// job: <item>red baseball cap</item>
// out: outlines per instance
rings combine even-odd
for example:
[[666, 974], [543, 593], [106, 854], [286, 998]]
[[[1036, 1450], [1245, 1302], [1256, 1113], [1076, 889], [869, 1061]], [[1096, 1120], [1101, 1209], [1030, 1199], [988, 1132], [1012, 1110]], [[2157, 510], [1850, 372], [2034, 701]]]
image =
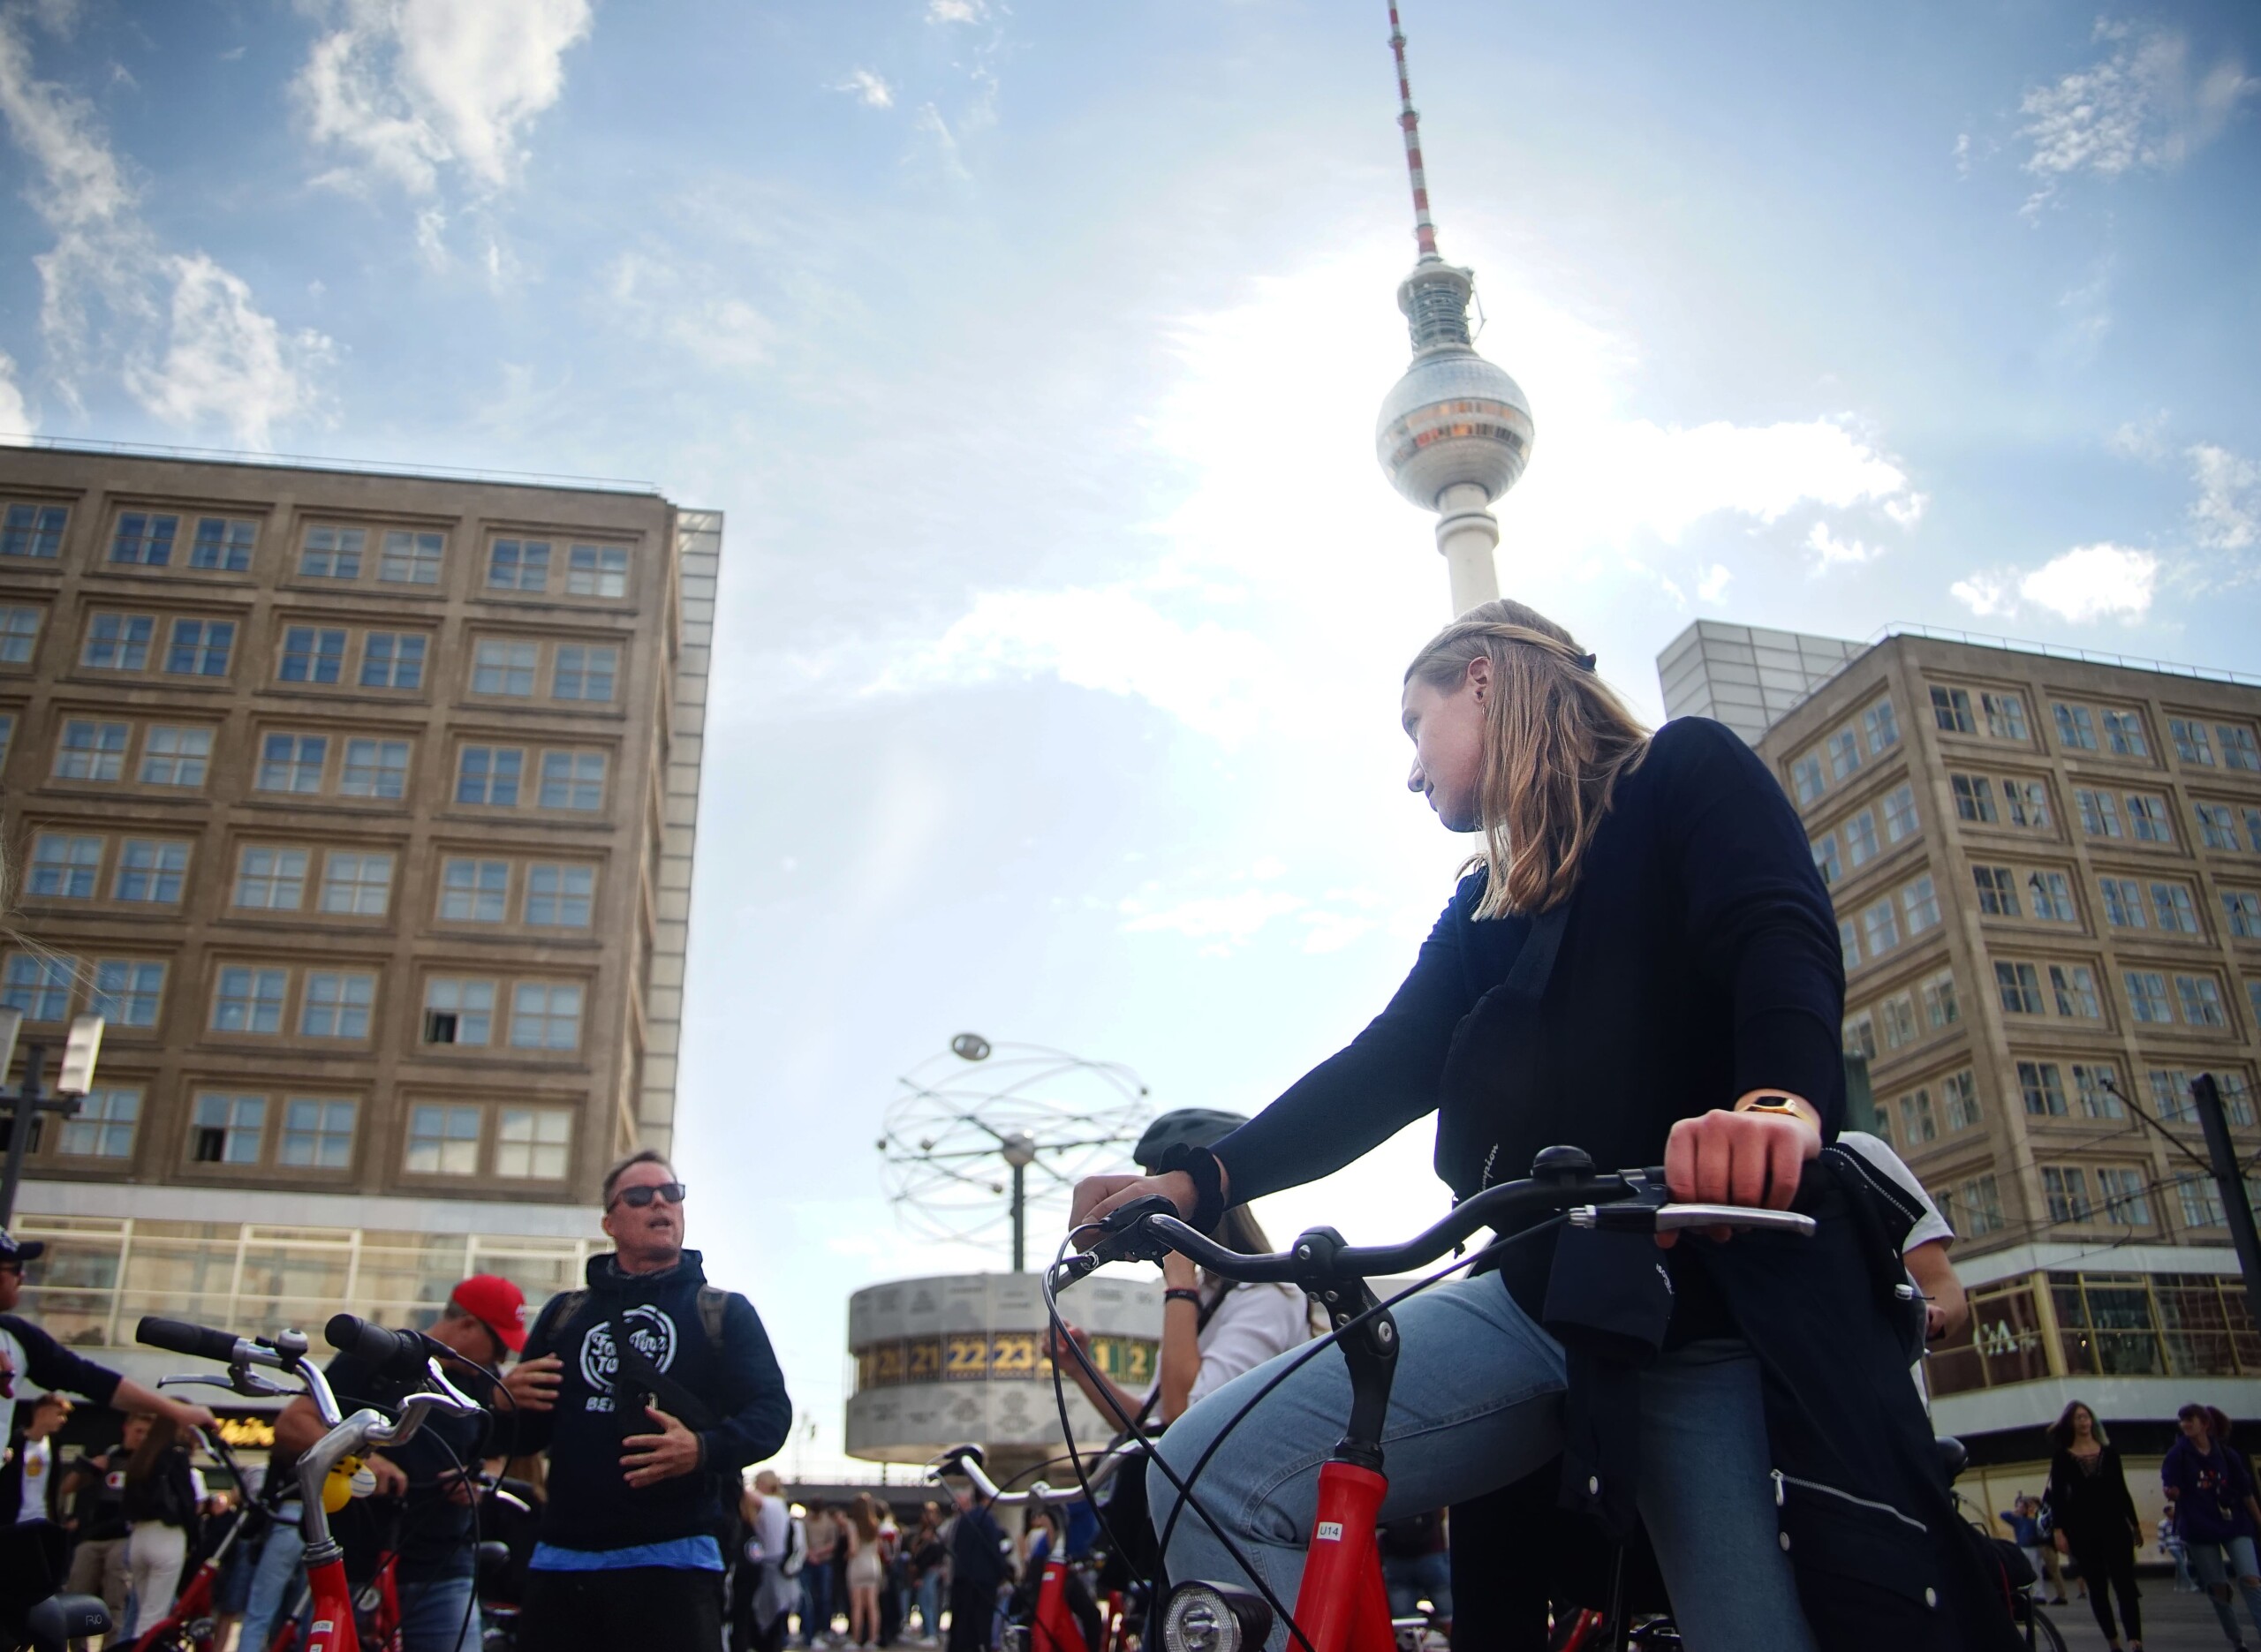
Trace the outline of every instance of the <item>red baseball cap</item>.
[[481, 1321], [511, 1353], [522, 1352], [527, 1339], [524, 1294], [517, 1285], [500, 1276], [483, 1274], [466, 1279], [451, 1292], [451, 1303]]

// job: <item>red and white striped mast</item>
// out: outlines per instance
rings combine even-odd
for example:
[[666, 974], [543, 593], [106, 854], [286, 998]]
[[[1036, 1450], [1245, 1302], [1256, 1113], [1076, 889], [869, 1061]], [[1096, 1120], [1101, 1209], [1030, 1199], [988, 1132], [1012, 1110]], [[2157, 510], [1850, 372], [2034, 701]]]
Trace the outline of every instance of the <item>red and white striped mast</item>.
[[1439, 258], [1420, 144], [1418, 112], [1411, 100], [1405, 54], [1405, 42], [1395, 0], [1389, 0], [1388, 11], [1391, 26], [1389, 40], [1395, 59], [1401, 101], [1400, 124], [1403, 132], [1416, 217], [1416, 234], [1420, 255], [1426, 260]]

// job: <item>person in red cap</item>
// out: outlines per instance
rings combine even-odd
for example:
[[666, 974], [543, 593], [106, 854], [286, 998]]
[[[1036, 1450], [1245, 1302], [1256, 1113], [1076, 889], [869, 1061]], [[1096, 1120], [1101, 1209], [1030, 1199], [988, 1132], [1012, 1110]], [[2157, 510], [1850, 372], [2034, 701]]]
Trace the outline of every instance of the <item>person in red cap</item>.
[[[482, 1635], [475, 1603], [475, 1490], [461, 1471], [475, 1468], [487, 1453], [487, 1413], [467, 1416], [434, 1414], [409, 1443], [367, 1460], [381, 1496], [404, 1503], [397, 1581], [400, 1595], [402, 1652], [478, 1652]], [[427, 1335], [454, 1352], [457, 1363], [493, 1372], [526, 1344], [524, 1293], [499, 1275], [477, 1275], [461, 1281]], [[254, 1575], [239, 1645], [263, 1647], [270, 1644], [284, 1603], [298, 1595], [291, 1586], [303, 1553], [294, 1499], [274, 1527]], [[297, 1457], [321, 1438], [326, 1429], [310, 1399], [293, 1399], [276, 1417], [269, 1478], [291, 1476]], [[397, 1405], [397, 1389], [358, 1356], [340, 1353], [325, 1369], [341, 1406], [349, 1410], [360, 1404]]]

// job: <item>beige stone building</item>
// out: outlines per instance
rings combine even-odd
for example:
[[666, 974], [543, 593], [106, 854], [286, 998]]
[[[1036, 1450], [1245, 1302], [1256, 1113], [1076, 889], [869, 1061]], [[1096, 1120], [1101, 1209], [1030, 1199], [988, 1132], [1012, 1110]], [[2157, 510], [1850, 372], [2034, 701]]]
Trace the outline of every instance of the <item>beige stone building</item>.
[[[1910, 1163], [1959, 1232], [1955, 1258], [1974, 1301], [1974, 1332], [1928, 1362], [1939, 1425], [1972, 1438], [2000, 1437], [1993, 1474], [2033, 1490], [2034, 1463], [2009, 1460], [2073, 1397], [2136, 1429], [2139, 1449], [2193, 1399], [2250, 1419], [2261, 1407], [2261, 1353], [2188, 1090], [2194, 1075], [2216, 1075], [2242, 1155], [2261, 1153], [2255, 1097], [2261, 1024], [2261, 680], [1906, 633], [1860, 649], [1754, 738], [1800, 811], [1835, 902], [1848, 977], [1846, 1048], [1869, 1056], [1879, 1132]], [[1694, 692], [1685, 636], [1663, 659], [1684, 662], [1668, 705]], [[2136, 1470], [2136, 1491], [2156, 1504], [2155, 1477]]]
[[248, 1330], [314, 1324], [343, 1307], [397, 1323], [433, 1309], [467, 1271], [510, 1274], [537, 1301], [571, 1279], [598, 1239], [594, 1199], [605, 1164], [636, 1143], [669, 1144], [721, 518], [636, 489], [185, 460], [42, 448], [0, 449], [0, 812], [20, 933], [0, 947], [0, 999], [25, 1012], [26, 1044], [90, 1009], [109, 1019], [96, 1088], [75, 1119], [42, 1120], [15, 1226], [49, 1242], [29, 1298], [42, 1322], [79, 1346], [121, 1349], [147, 1311]]

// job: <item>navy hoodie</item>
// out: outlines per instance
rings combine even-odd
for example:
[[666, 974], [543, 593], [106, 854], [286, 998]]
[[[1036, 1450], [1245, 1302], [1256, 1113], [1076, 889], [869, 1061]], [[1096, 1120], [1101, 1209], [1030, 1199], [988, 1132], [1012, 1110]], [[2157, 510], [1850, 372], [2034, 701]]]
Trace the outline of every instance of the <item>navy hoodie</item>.
[[[728, 1296], [719, 1355], [709, 1341], [697, 1303], [705, 1279], [698, 1251], [685, 1250], [678, 1265], [654, 1274], [623, 1274], [609, 1254], [591, 1258], [586, 1267], [587, 1293], [570, 1318], [560, 1323], [563, 1295], [545, 1307], [527, 1340], [524, 1359], [558, 1354], [564, 1369], [554, 1410], [518, 1416], [514, 1452], [549, 1452], [548, 1497], [540, 1534], [542, 1541], [574, 1550], [609, 1550], [719, 1532], [726, 1519], [715, 1486], [779, 1450], [790, 1430], [791, 1409], [781, 1371], [759, 1316], [745, 1296]], [[648, 1415], [620, 1416], [615, 1408], [616, 1338], [624, 1334], [652, 1365], [699, 1400], [713, 1415], [701, 1434], [701, 1469], [637, 1490], [627, 1486], [621, 1461], [624, 1437], [660, 1431]]]

